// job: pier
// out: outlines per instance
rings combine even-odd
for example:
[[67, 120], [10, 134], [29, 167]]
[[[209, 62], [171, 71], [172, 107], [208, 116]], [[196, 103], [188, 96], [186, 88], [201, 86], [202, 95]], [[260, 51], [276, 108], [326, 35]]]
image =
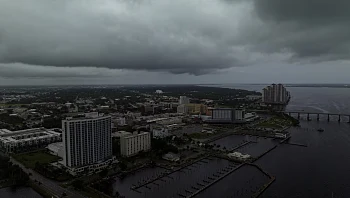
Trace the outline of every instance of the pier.
[[225, 178], [225, 177], [229, 175], [240, 168], [244, 166], [246, 164], [241, 164], [235, 168], [232, 169], [228, 171], [221, 176], [218, 177], [220, 178], [214, 179], [213, 177], [212, 181], [213, 180], [212, 182], [207, 184], [208, 185], [205, 185], [200, 189], [195, 192], [194, 191], [191, 195], [187, 196], [187, 198], [191, 198], [197, 195], [201, 192], [208, 188], [214, 184]]
[[247, 165], [253, 166], [257, 168], [258, 169], [270, 179], [268, 183], [267, 183], [263, 186], [255, 193], [251, 196], [254, 198], [257, 198], [258, 197], [273, 183], [276, 179], [276, 178], [272, 176], [265, 171], [259, 166], [255, 164], [251, 163], [247, 163]]
[[304, 144], [294, 143], [286, 142], [288, 143], [284, 143], [286, 144], [296, 146], [304, 147], [308, 147], [308, 146]]

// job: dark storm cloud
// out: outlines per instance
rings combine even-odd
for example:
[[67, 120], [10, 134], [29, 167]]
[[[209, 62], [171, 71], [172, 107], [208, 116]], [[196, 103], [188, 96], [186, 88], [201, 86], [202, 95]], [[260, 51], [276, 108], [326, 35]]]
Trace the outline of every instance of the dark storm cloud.
[[307, 63], [315, 61], [350, 60], [350, 1], [332, 0], [168, 0], [64, 0], [57, 1], [47, 0], [0, 0], [0, 64], [0, 76], [9, 77], [21, 76], [25, 77], [42, 76], [58, 77], [63, 76], [104, 76], [117, 75], [122, 72], [112, 69], [120, 69], [144, 71], [167, 72], [178, 74], [186, 73], [200, 75], [222, 71], [228, 68], [252, 65], [262, 66], [290, 61]]
[[236, 28], [247, 6], [239, 1], [226, 2], [219, 0], [210, 1], [196, 0], [189, 1], [185, 0], [157, 0], [139, 1], [117, 0], [84, 0], [58, 1], [36, 0], [18, 1], [2, 0], [0, 10], [0, 62], [5, 63], [19, 62], [32, 65], [41, 65], [78, 67], [85, 66], [128, 69], [133, 70], [165, 71], [177, 74], [182, 73], [187, 73], [199, 75], [234, 66], [245, 66], [248, 57], [240, 55], [246, 51], [246, 46], [231, 46], [237, 38]]
[[259, 50], [278, 51], [285, 50], [294, 54], [294, 60], [313, 60], [317, 61], [338, 60], [340, 59], [349, 60], [350, 56], [350, 1], [346, 0], [255, 0], [254, 6], [257, 15], [267, 27], [271, 29], [270, 33], [260, 37], [261, 41], [256, 46]]
[[111, 77], [117, 77], [125, 74], [125, 71], [115, 70], [103, 68], [89, 67], [65, 67], [43, 66], [38, 66], [28, 65], [19, 63], [1, 64], [0, 62], [0, 77], [11, 78], [70, 78], [74, 77], [83, 78]]

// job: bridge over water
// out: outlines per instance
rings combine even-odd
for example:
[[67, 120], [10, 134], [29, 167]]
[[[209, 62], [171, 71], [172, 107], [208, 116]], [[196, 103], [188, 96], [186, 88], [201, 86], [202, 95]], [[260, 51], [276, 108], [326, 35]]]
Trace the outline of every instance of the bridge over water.
[[[311, 116], [316, 116], [317, 121], [321, 120], [320, 119], [320, 115], [327, 116], [327, 121], [329, 122], [331, 119], [331, 117], [336, 117], [338, 118], [338, 122], [345, 121], [343, 117], [347, 117], [346, 121], [350, 123], [350, 114], [334, 113], [323, 113], [317, 112], [299, 111], [291, 111], [285, 110], [287, 111], [276, 111], [279, 113], [283, 113], [293, 116], [297, 115], [297, 117], [299, 120], [302, 115], [306, 115], [307, 116], [307, 120], [311, 120]], [[247, 111], [254, 112], [258, 112], [256, 113], [263, 112], [272, 112], [268, 110], [249, 110]]]
[[318, 122], [320, 119], [320, 115], [324, 115], [327, 116], [327, 120], [328, 122], [330, 121], [330, 117], [336, 117], [338, 118], [338, 122], [341, 122], [343, 117], [348, 117], [347, 121], [350, 123], [350, 114], [346, 114], [332, 113], [321, 113], [315, 112], [297, 111], [280, 111], [287, 114], [291, 116], [292, 116], [296, 114], [299, 120], [301, 115], [307, 115], [307, 120], [311, 120], [310, 117], [310, 116], [315, 115]]

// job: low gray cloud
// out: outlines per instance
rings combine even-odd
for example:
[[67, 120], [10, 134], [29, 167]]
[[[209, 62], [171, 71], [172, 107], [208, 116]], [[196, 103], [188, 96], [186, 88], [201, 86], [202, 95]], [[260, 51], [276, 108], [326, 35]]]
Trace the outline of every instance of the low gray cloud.
[[128, 72], [125, 71], [105, 68], [87, 67], [66, 67], [44, 66], [40, 66], [28, 65], [20, 63], [0, 64], [0, 76], [7, 78], [70, 78], [74, 77], [81, 78], [91, 78], [112, 77], [116, 77], [124, 75]]
[[294, 55], [292, 60], [303, 61], [318, 61], [341, 60], [350, 60], [350, 1], [342, 0], [295, 0], [291, 1], [271, 0], [255, 0], [254, 6], [255, 12], [265, 26], [271, 30], [259, 36], [255, 36], [255, 43], [258, 39], [262, 42], [256, 44], [256, 48], [260, 50], [265, 50], [271, 52], [279, 52], [283, 50], [288, 51]]
[[291, 1], [269, 0], [154, 0], [65, 0], [58, 1], [38, 0], [15, 1], [11, 0], [0, 0], [0, 70], [0, 76], [7, 77], [23, 76], [28, 77], [86, 76], [86, 77], [119, 75], [121, 71], [116, 69], [162, 72], [177, 74], [186, 74], [203, 75], [234, 67], [274, 64], [291, 61], [306, 63], [315, 61], [350, 60], [350, 2], [343, 0], [295, 0]]
[[50, 1], [44, 0], [10, 1], [2, 0], [0, 11], [0, 61], [4, 63], [19, 62], [34, 65], [67, 66], [85, 66], [115, 68], [138, 70], [165, 71], [177, 74], [181, 73], [202, 74], [234, 66], [244, 66], [249, 58], [241, 55], [247, 51], [245, 45], [233, 45], [238, 36], [237, 29], [244, 13], [248, 6], [240, 1], [236, 3], [222, 1], [186, 0], [156, 0], [140, 1], [118, 0], [103, 0], [99, 1], [91, 0]]

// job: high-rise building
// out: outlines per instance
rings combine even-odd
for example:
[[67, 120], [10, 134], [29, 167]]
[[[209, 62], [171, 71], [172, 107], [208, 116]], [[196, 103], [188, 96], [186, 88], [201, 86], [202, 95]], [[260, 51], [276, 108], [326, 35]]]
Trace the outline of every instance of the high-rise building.
[[179, 105], [185, 104], [189, 104], [189, 98], [185, 96], [180, 96], [179, 103]]
[[78, 118], [67, 118], [62, 121], [63, 138], [63, 145], [64, 153], [63, 162], [65, 166], [70, 167], [81, 167], [102, 162], [107, 160], [112, 157], [111, 116], [106, 116], [100, 115], [97, 113], [89, 113], [84, 115], [86, 117]]
[[131, 156], [136, 155], [141, 151], [147, 151], [151, 149], [151, 134], [147, 132], [142, 132], [142, 133], [124, 136], [120, 138], [120, 147], [121, 155], [124, 156], [128, 157]]
[[286, 104], [290, 98], [290, 94], [282, 84], [272, 84], [272, 85], [265, 87], [262, 92], [263, 92], [262, 101], [263, 103], [272, 104]]

